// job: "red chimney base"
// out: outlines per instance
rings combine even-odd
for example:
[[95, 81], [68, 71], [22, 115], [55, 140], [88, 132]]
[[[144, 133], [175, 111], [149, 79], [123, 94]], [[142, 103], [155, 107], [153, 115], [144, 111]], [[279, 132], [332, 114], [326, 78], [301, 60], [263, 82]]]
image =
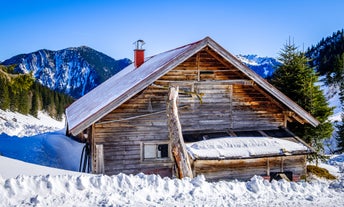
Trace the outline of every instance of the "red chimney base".
[[144, 63], [144, 50], [140, 49], [135, 49], [134, 52], [134, 63], [136, 68], [137, 68]]

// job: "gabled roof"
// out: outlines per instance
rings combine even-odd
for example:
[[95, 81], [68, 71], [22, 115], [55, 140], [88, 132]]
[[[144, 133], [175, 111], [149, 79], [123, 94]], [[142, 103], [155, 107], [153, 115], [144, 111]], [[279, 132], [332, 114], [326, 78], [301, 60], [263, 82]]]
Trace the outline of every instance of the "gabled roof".
[[165, 74], [207, 46], [239, 70], [246, 75], [267, 92], [285, 105], [292, 111], [313, 126], [317, 126], [319, 123], [315, 118], [294, 102], [242, 63], [235, 57], [210, 38], [207, 37], [201, 40], [145, 59], [145, 61], [139, 68], [135, 68], [134, 63], [128, 66], [118, 73], [76, 101], [66, 109], [66, 116], [69, 133], [75, 136], [94, 123], [151, 84]]

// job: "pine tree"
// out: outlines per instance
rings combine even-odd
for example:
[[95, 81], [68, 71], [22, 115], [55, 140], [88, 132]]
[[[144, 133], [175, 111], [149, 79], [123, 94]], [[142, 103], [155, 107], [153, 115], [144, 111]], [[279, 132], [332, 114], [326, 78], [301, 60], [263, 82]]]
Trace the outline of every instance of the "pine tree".
[[54, 95], [53, 91], [48, 91], [48, 98], [47, 102], [48, 100], [47, 110], [48, 114], [52, 117], [56, 117], [56, 108], [54, 100]]
[[[339, 88], [339, 93], [342, 110], [343, 112], [344, 110], [344, 79], [343, 81], [344, 75], [344, 52], [342, 55], [336, 58], [336, 63], [334, 63], [337, 67], [337, 71], [342, 72], [339, 74], [338, 72], [337, 77], [338, 83], [340, 87]], [[336, 137], [337, 143], [337, 152], [341, 152], [340, 153], [344, 152], [344, 114], [342, 111], [341, 120], [342, 118], [341, 123], [336, 124], [337, 129], [337, 133], [335, 139]]]
[[27, 90], [23, 90], [19, 92], [18, 95], [19, 100], [18, 105], [18, 112], [25, 115], [28, 115], [30, 110], [29, 99], [29, 95]]
[[270, 82], [277, 88], [314, 116], [320, 123], [317, 127], [313, 127], [308, 124], [302, 124], [294, 122], [289, 124], [288, 126], [293, 132], [307, 143], [314, 147], [317, 151], [321, 152], [323, 148], [322, 141], [327, 138], [331, 137], [333, 129], [331, 122], [328, 119], [333, 112], [333, 108], [329, 107], [325, 97], [322, 92], [319, 86], [315, 85], [318, 81], [318, 77], [313, 69], [308, 64], [308, 60], [304, 54], [304, 53], [298, 51], [296, 46], [289, 41], [281, 51], [279, 59], [282, 63], [276, 70]]
[[[344, 114], [342, 113], [341, 117], [342, 121], [341, 123], [336, 125], [337, 131], [336, 137], [337, 143], [337, 148], [336, 152], [341, 153], [343, 153], [344, 151], [344, 123], [343, 125], [344, 118]], [[342, 110], [343, 112], [343, 109]]]
[[9, 89], [9, 93], [11, 98], [10, 99], [10, 110], [13, 111], [18, 111], [19, 101], [20, 103], [20, 97], [17, 91], [16, 90], [13, 86], [13, 84], [11, 84]]
[[38, 115], [39, 105], [39, 98], [38, 91], [34, 90], [32, 93], [31, 105], [30, 114], [35, 117], [39, 116]]
[[10, 107], [10, 102], [9, 89], [8, 84], [9, 84], [6, 78], [2, 77], [0, 77], [0, 109], [5, 110], [9, 109]]

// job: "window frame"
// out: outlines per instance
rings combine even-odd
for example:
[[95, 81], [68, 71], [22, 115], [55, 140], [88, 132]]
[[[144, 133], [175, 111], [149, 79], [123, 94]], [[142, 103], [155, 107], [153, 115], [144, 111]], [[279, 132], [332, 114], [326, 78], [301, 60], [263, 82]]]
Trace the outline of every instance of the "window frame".
[[[170, 148], [171, 150], [171, 145], [169, 141], [158, 141], [160, 142], [152, 141], [144, 141], [146, 142], [141, 142], [141, 161], [144, 162], [161, 161], [171, 161], [171, 155]], [[155, 147], [155, 157], [151, 157], [147, 158], [144, 156], [146, 155], [145, 148], [146, 145], [154, 145]], [[161, 145], [167, 145], [168, 149], [167, 150], [167, 157], [158, 157], [158, 151], [159, 153], [158, 146]]]

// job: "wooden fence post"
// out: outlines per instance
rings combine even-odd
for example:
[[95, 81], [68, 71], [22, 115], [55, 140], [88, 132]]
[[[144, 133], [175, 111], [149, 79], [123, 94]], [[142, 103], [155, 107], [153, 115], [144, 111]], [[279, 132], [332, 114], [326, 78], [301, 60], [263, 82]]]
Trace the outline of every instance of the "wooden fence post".
[[177, 101], [179, 88], [176, 86], [170, 86], [169, 91], [167, 103], [167, 114], [168, 122], [169, 138], [171, 141], [171, 148], [173, 157], [177, 167], [177, 173], [179, 178], [188, 177], [193, 178], [193, 175], [188, 155], [186, 149], [183, 137], [182, 132], [181, 126], [178, 113]]

